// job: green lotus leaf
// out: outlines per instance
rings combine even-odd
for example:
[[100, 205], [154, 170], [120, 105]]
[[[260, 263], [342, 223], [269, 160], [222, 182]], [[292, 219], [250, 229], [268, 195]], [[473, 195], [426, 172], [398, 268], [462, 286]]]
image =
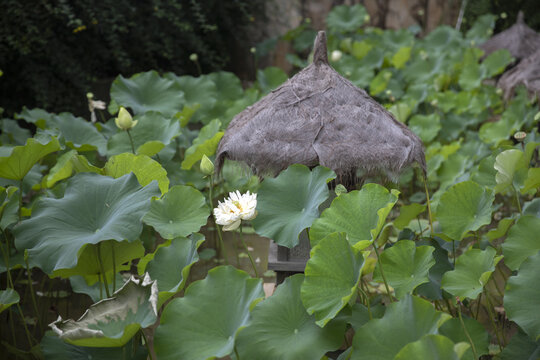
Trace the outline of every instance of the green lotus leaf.
[[[356, 303], [351, 306], [352, 314], [350, 320], [348, 321], [351, 326], [356, 330], [363, 326], [372, 319], [375, 318], [379, 319], [383, 317], [387, 307], [380, 303], [378, 304], [371, 304], [369, 310], [364, 304]], [[369, 317], [371, 312], [371, 318]]]
[[18, 124], [16, 120], [10, 119], [0, 119], [0, 144], [7, 145], [7, 144], [16, 145], [24, 145], [28, 138], [32, 137], [31, 132], [25, 128], [21, 128]]
[[493, 247], [488, 247], [484, 250], [476, 249], [471, 249], [466, 252], [457, 258], [454, 270], [446, 272], [442, 279], [442, 288], [448, 292], [463, 299], [465, 298], [476, 299], [479, 294], [483, 291], [483, 287], [486, 285], [498, 262], [502, 257], [496, 255], [496, 251]]
[[[105, 289], [105, 284], [94, 278], [96, 277], [84, 277], [80, 275], [74, 275], [69, 278], [70, 284], [73, 292], [81, 294], [86, 294], [91, 298], [93, 302], [97, 302], [105, 298], [107, 293]], [[107, 274], [108, 281], [107, 284], [110, 294], [113, 294], [117, 289], [121, 288], [128, 279], [124, 279], [120, 273], [116, 273], [113, 282], [112, 274]], [[92, 281], [96, 280], [96, 282]]]
[[[162, 114], [155, 112], [147, 112], [134, 118], [138, 121], [137, 125], [130, 130], [134, 145], [137, 154], [143, 154], [148, 156], [152, 156], [159, 152], [164, 146], [169, 144], [174, 138], [180, 135], [181, 131], [179, 122], [173, 118], [167, 118]], [[125, 152], [132, 153], [132, 150], [129, 136], [126, 131], [118, 131], [115, 135], [110, 138], [108, 144], [108, 156], [120, 154]]]
[[51, 138], [45, 143], [39, 140], [33, 138], [29, 138], [24, 146], [16, 146], [0, 153], [0, 177], [15, 180], [22, 180], [25, 176], [38, 161], [45, 156], [53, 152], [60, 150], [60, 145], [57, 139], [53, 137]]
[[435, 311], [431, 303], [418, 297], [407, 295], [402, 299], [389, 305], [384, 315], [381, 319], [375, 319], [371, 320], [365, 325], [357, 330], [353, 339], [353, 352], [350, 360], [393, 360], [396, 355], [408, 344], [420, 340], [424, 335], [433, 334], [437, 334], [438, 329], [450, 316], [447, 314]]
[[394, 358], [394, 360], [426, 359], [439, 360], [459, 360], [460, 358], [454, 349], [454, 344], [450, 339], [445, 336], [430, 334], [424, 336], [419, 340], [408, 344], [400, 350], [398, 354]]
[[516, 223], [509, 230], [508, 235], [505, 241], [502, 245], [505, 263], [510, 269], [515, 270], [519, 269], [521, 264], [530, 256], [535, 255], [540, 249], [540, 244], [538, 240], [538, 234], [540, 234], [540, 219], [534, 216], [528, 215], [524, 215], [518, 219]]
[[91, 359], [108, 360], [117, 360], [121, 359], [138, 360], [146, 360], [148, 356], [146, 347], [141, 345], [136, 346], [137, 341], [131, 340], [122, 347], [104, 347], [106, 348], [76, 346], [63, 341], [51, 331], [47, 331], [41, 341], [40, 348], [45, 359], [64, 360], [87, 360]]
[[15, 290], [9, 288], [5, 290], [0, 290], [0, 313], [7, 309], [11, 306], [19, 302], [20, 298], [18, 294]]
[[526, 203], [523, 206], [523, 215], [528, 215], [535, 216], [540, 219], [540, 198], [536, 198]]
[[47, 123], [52, 121], [52, 119], [55, 114], [50, 113], [45, 110], [38, 108], [33, 109], [29, 109], [23, 106], [23, 110], [19, 113], [15, 115], [15, 119], [22, 119], [29, 123], [35, 124], [38, 128], [44, 129]]
[[540, 288], [534, 285], [538, 282], [538, 275], [540, 271], [540, 253], [536, 253], [535, 255], [531, 256], [521, 264], [518, 274], [509, 278], [504, 295], [504, 308], [509, 319], [515, 322], [535, 341], [540, 340], [540, 316], [538, 309], [540, 306]]
[[181, 165], [182, 169], [189, 170], [197, 161], [201, 160], [204, 155], [211, 156], [215, 154], [219, 142], [224, 134], [224, 132], [220, 131], [221, 123], [219, 120], [215, 119], [201, 129], [198, 136], [194, 139], [192, 144], [186, 151]]
[[138, 268], [139, 275], [147, 271], [152, 279], [157, 281], [159, 293], [158, 302], [158, 308], [169, 298], [183, 289], [188, 278], [191, 266], [198, 261], [199, 257], [197, 251], [199, 247], [205, 240], [203, 235], [199, 234], [194, 234], [188, 238], [177, 238], [167, 241], [163, 244], [159, 245], [155, 252], [147, 255], [139, 261]]
[[497, 156], [494, 166], [497, 171], [496, 178], [497, 185], [494, 190], [497, 193], [503, 192], [507, 189], [512, 187], [518, 191], [527, 175], [528, 166], [524, 160], [524, 153], [519, 150], [512, 149], [504, 151]]
[[85, 172], [101, 173], [101, 169], [94, 166], [89, 163], [86, 157], [78, 154], [76, 150], [70, 150], [59, 157], [55, 165], [50, 170], [48, 174], [42, 180], [41, 185], [45, 188], [51, 188], [58, 182], [67, 178], [71, 177], [74, 173]]
[[523, 187], [521, 190], [522, 194], [530, 190], [534, 189], [538, 189], [540, 186], [540, 168], [529, 168], [528, 171], [527, 176], [524, 182]]
[[417, 134], [424, 143], [428, 143], [434, 140], [437, 135], [441, 129], [441, 124], [439, 115], [435, 113], [429, 115], [423, 115], [417, 114], [411, 117], [408, 123], [409, 127], [413, 132]]
[[380, 72], [372, 79], [372, 80], [369, 85], [370, 93], [370, 95], [374, 96], [384, 91], [387, 87], [393, 73], [389, 70], [384, 70]]
[[209, 271], [205, 279], [193, 283], [186, 289], [184, 297], [172, 300], [163, 311], [160, 324], [155, 333], [154, 345], [157, 356], [160, 360], [175, 359], [206, 360], [218, 357], [225, 357], [233, 352], [236, 334], [239, 329], [247, 325], [251, 308], [264, 297], [261, 279], [251, 279], [247, 273], [229, 266], [220, 266]]
[[399, 191], [393, 189], [389, 191], [381, 185], [371, 183], [363, 186], [360, 191], [352, 191], [346, 194], [343, 194], [334, 199], [330, 207], [323, 211], [320, 218], [314, 221], [309, 233], [311, 242], [313, 246], [315, 245], [323, 238], [334, 232], [345, 232], [350, 243], [361, 250], [366, 247], [377, 238], [383, 226], [388, 215], [398, 199]]
[[[435, 260], [432, 255], [435, 249], [433, 246], [416, 246], [414, 241], [406, 240], [402, 240], [397, 242], [394, 246], [383, 251], [380, 255], [380, 262], [382, 263], [385, 276], [388, 284], [394, 288], [396, 296], [399, 299], [408, 293], [412, 293], [415, 288], [421, 284], [429, 282], [428, 276], [430, 268], [435, 264]], [[380, 272], [381, 268], [377, 265], [374, 275], [374, 280], [382, 282], [382, 277]]]
[[100, 301], [94, 304], [76, 321], [70, 319], [64, 320], [60, 317], [50, 325], [54, 332], [63, 340], [73, 345], [95, 347], [119, 347], [125, 345], [140, 329], [151, 326], [157, 319], [157, 285], [147, 274], [144, 279], [137, 280], [133, 277], [109, 298]]
[[[481, 324], [476, 320], [472, 318], [463, 317], [463, 322], [472, 341], [476, 352], [478, 356], [484, 355], [489, 353], [489, 335], [482, 324]], [[464, 331], [461, 323], [458, 318], [452, 318], [447, 321], [440, 327], [439, 332], [442, 335], [446, 336], [456, 344], [462, 342], [466, 343], [470, 345], [470, 341]], [[465, 359], [474, 359], [474, 353], [471, 346], [466, 351], [462, 358]]]
[[407, 62], [410, 58], [411, 54], [411, 49], [413, 49], [409, 46], [404, 46], [406, 47], [401, 47], [392, 57], [391, 61], [393, 66], [397, 69], [402, 69]]
[[191, 186], [177, 185], [171, 188], [161, 199], [157, 199], [153, 201], [149, 212], [144, 216], [143, 221], [158, 231], [163, 238], [168, 239], [179, 237], [184, 237], [199, 230], [208, 221], [209, 211], [204, 195]]
[[369, 18], [366, 9], [362, 5], [356, 4], [358, 5], [350, 6], [342, 5], [333, 7], [332, 11], [328, 15], [326, 21], [328, 27], [331, 32], [341, 33], [348, 32], [353, 32], [359, 29]]
[[9, 226], [17, 222], [18, 220], [19, 198], [18, 193], [19, 189], [14, 186], [9, 186], [6, 188], [0, 186], [0, 229], [5, 230]]
[[105, 155], [106, 153], [107, 143], [105, 138], [96, 128], [93, 124], [80, 117], [76, 117], [70, 113], [63, 112], [57, 115], [53, 114], [52, 120], [46, 123], [46, 128], [55, 128], [59, 130], [67, 146], [82, 152], [97, 150], [100, 154]]
[[428, 277], [430, 282], [419, 285], [415, 290], [417, 295], [433, 300], [443, 300], [443, 293], [441, 287], [442, 276], [448, 271], [453, 269], [453, 267], [449, 260], [448, 251], [442, 247], [447, 244], [445, 241], [439, 238], [435, 237], [436, 238], [416, 242], [416, 246], [428, 245], [434, 248], [433, 257], [435, 260], [435, 264], [430, 268]]
[[472, 181], [466, 181], [454, 185], [447, 190], [441, 197], [436, 212], [436, 216], [440, 224], [443, 233], [452, 239], [459, 241], [466, 237], [469, 232], [477, 230], [482, 226], [491, 223], [491, 214], [493, 210], [493, 203], [495, 196], [492, 191], [477, 184]]
[[470, 48], [465, 51], [463, 58], [464, 60], [461, 69], [462, 69], [459, 78], [458, 82], [462, 89], [467, 91], [471, 91], [481, 86], [482, 81], [485, 77], [485, 72], [483, 68], [478, 64], [478, 59], [474, 48]]
[[127, 79], [120, 75], [114, 80], [110, 91], [111, 99], [122, 106], [131, 108], [135, 114], [142, 114], [149, 111], [154, 111], [159, 112], [166, 116], [172, 116], [181, 111], [184, 103], [184, 95], [182, 90], [176, 82], [166, 79], [160, 77], [156, 71], [149, 71], [136, 74]]
[[410, 222], [426, 210], [426, 206], [418, 203], [413, 203], [408, 205], [404, 205], [400, 207], [400, 215], [392, 222], [397, 229], [402, 230], [409, 225]]
[[[206, 111], [201, 111], [200, 117], [202, 124], [207, 124], [212, 120], [218, 118], [223, 121], [223, 124], [227, 124], [232, 118], [246, 106], [249, 105], [257, 99], [253, 99], [245, 103], [245, 99], [242, 98], [248, 96], [249, 91], [244, 92], [240, 79], [235, 74], [228, 72], [220, 71], [208, 74], [207, 77], [214, 82], [216, 89], [215, 95], [217, 100], [214, 106]], [[239, 109], [235, 104], [239, 101], [242, 105]]]
[[151, 197], [159, 194], [157, 183], [152, 183], [143, 188], [137, 181], [135, 175], [130, 174], [117, 179], [90, 173], [79, 173], [68, 181], [64, 197], [60, 199], [43, 198], [34, 206], [32, 218], [25, 220], [14, 228], [15, 246], [19, 249], [28, 249], [30, 265], [39, 267], [45, 272], [50, 274], [59, 269], [70, 269], [76, 265], [81, 249], [88, 244], [96, 244], [105, 240], [127, 241], [134, 242], [142, 231], [142, 217], [149, 210]]
[[255, 359], [266, 360], [277, 359], [286, 360], [309, 359], [319, 359], [328, 351], [337, 349], [341, 344], [345, 331], [346, 322], [335, 320], [330, 322], [323, 328], [317, 326], [314, 317], [307, 314], [300, 298], [301, 286], [305, 276], [297, 274], [285, 279], [283, 283], [279, 285], [272, 296], [255, 306], [251, 315], [251, 320], [248, 325], [240, 330], [237, 336], [237, 343], [238, 353], [241, 359]]
[[185, 105], [191, 106], [200, 105], [200, 110], [208, 109], [213, 107], [217, 101], [216, 96], [217, 89], [216, 85], [208, 75], [202, 75], [198, 77], [188, 76], [190, 75], [182, 76], [178, 76], [172, 73], [167, 73], [163, 77], [174, 81], [182, 90], [184, 94]]
[[257, 72], [257, 85], [260, 90], [262, 94], [266, 94], [273, 90], [278, 88], [281, 84], [288, 80], [288, 76], [281, 68], [275, 67], [268, 67], [263, 70], [258, 68]]
[[310, 171], [305, 165], [296, 164], [291, 166], [274, 179], [268, 178], [263, 181], [257, 196], [257, 207], [258, 215], [252, 222], [255, 231], [260, 235], [274, 240], [277, 244], [291, 248], [299, 243], [299, 234], [305, 229], [311, 226], [313, 222], [319, 215], [318, 207], [328, 198], [329, 194], [327, 183], [336, 177], [335, 173], [331, 169], [319, 166]]
[[53, 272], [53, 276], [59, 276], [65, 278], [75, 275], [79, 275], [87, 277], [87, 281], [91, 276], [93, 280], [98, 281], [99, 276], [106, 276], [111, 279], [116, 272], [130, 270], [130, 261], [144, 256], [145, 248], [139, 240], [131, 242], [125, 241], [108, 240], [102, 241], [96, 244], [88, 244], [81, 249], [78, 254], [78, 260], [75, 267], [67, 269], [58, 269]]
[[514, 214], [513, 216], [499, 220], [499, 222], [497, 226], [497, 228], [491, 229], [486, 235], [486, 236], [489, 240], [491, 242], [497, 239], [501, 238], [506, 235], [509, 229], [514, 223], [516, 221], [515, 216]]
[[492, 77], [501, 74], [505, 69], [513, 60], [511, 53], [506, 49], [500, 49], [493, 52], [488, 56], [484, 59], [481, 65], [485, 70], [487, 77]]
[[471, 179], [478, 184], [492, 189], [497, 185], [496, 178], [497, 171], [494, 167], [495, 161], [495, 156], [491, 155], [479, 161], [480, 162], [477, 168], [473, 171], [471, 175]]
[[526, 334], [519, 328], [517, 333], [513, 335], [508, 344], [504, 347], [502, 352], [500, 354], [500, 360], [514, 360], [518, 359], [531, 360], [537, 360], [540, 354], [540, 341], [534, 341]]
[[110, 158], [103, 168], [103, 174], [114, 178], [118, 178], [132, 172], [136, 177], [139, 183], [143, 186], [150, 184], [153, 180], [157, 181], [161, 193], [164, 194], [169, 190], [169, 180], [167, 176], [167, 171], [156, 161], [145, 155], [135, 155], [131, 153], [124, 153]]
[[305, 269], [305, 280], [301, 289], [301, 297], [308, 314], [314, 314], [318, 326], [323, 327], [339, 313], [344, 306], [348, 304], [352, 297], [356, 295], [357, 287], [359, 282], [364, 261], [361, 251], [353, 248], [348, 242], [344, 233], [334, 233], [321, 240], [312, 250]]

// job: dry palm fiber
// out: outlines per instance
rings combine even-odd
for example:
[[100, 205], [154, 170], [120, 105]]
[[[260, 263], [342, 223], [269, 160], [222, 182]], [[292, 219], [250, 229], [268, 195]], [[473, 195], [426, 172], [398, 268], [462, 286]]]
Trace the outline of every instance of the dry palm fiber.
[[246, 162], [254, 172], [261, 175], [270, 174], [275, 175], [295, 163], [311, 166], [321, 165], [333, 169], [341, 179], [348, 179], [360, 169], [367, 174], [381, 173], [393, 178], [407, 166], [417, 161], [425, 172], [425, 157], [421, 140], [403, 124], [398, 121], [385, 109], [360, 89], [338, 74], [328, 63], [325, 32], [320, 31], [315, 41], [313, 63], [256, 103], [239, 114], [231, 121], [219, 145], [217, 153], [217, 173], [222, 166], [225, 158]]
[[523, 12], [520, 11], [515, 24], [506, 30], [495, 35], [479, 47], [484, 51], [486, 56], [495, 51], [501, 49], [507, 49], [513, 57], [519, 60], [526, 58], [533, 54], [536, 50], [540, 49], [540, 35], [526, 25], [523, 19]]
[[498, 83], [498, 85], [504, 92], [504, 98], [508, 99], [512, 97], [516, 86], [522, 84], [527, 88], [530, 93], [540, 96], [540, 47], [536, 52], [520, 62], [517, 66], [503, 74]]

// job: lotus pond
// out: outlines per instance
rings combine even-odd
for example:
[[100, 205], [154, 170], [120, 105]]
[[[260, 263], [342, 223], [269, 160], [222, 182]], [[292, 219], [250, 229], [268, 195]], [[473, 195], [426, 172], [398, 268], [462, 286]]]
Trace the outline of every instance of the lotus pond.
[[[274, 178], [259, 179], [241, 164], [226, 161], [220, 175], [213, 174], [213, 159], [219, 142], [231, 118], [288, 79], [279, 68], [258, 69], [256, 82], [245, 89], [235, 75], [223, 71], [193, 77], [151, 71], [114, 79], [107, 108], [90, 96], [88, 120], [69, 113], [24, 108], [12, 119], [1, 119], [0, 173], [1, 287], [0, 293], [1, 345], [7, 358], [36, 359], [328, 359], [533, 359], [540, 353], [540, 241], [540, 231], [538, 101], [521, 88], [506, 102], [494, 81], [514, 59], [503, 49], [486, 56], [476, 46], [490, 37], [496, 16], [485, 15], [465, 34], [443, 25], [421, 39], [411, 30], [384, 30], [361, 26], [367, 14], [360, 6], [335, 8], [326, 20], [331, 66], [357, 86], [364, 89], [418, 135], [424, 143], [428, 170], [426, 186], [417, 167], [404, 171], [396, 184], [370, 177], [350, 192], [332, 184], [337, 175], [328, 168], [293, 165]], [[304, 273], [291, 276], [266, 297], [262, 285], [274, 279], [265, 269], [268, 239], [288, 248], [296, 246], [301, 232], [308, 234], [312, 248]], [[315, 33], [307, 23], [285, 35], [296, 51], [287, 58], [298, 67], [305, 67]]]

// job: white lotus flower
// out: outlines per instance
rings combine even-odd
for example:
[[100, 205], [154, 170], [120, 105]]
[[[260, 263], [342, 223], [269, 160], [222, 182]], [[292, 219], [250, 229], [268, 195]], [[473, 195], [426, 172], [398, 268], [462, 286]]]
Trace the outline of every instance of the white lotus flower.
[[240, 226], [242, 220], [250, 220], [256, 217], [256, 206], [257, 202], [256, 198], [257, 194], [252, 194], [248, 191], [246, 194], [242, 194], [238, 191], [229, 193], [229, 198], [225, 199], [224, 202], [218, 202], [218, 206], [214, 210], [214, 214], [217, 224], [223, 225], [223, 231], [230, 231], [234, 230]]

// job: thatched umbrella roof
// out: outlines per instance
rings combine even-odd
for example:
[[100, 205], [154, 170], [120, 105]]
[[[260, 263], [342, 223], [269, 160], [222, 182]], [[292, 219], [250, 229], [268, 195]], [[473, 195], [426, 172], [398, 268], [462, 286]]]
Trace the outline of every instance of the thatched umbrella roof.
[[423, 145], [420, 139], [366, 93], [338, 74], [328, 63], [325, 32], [320, 31], [315, 39], [313, 62], [282, 85], [236, 116], [229, 125], [219, 145], [217, 153], [217, 172], [222, 167], [225, 158], [246, 162], [255, 173], [275, 175], [295, 163], [311, 166], [322, 165], [334, 170], [340, 178], [350, 179], [359, 168], [368, 174], [381, 173], [394, 178], [406, 166], [418, 161], [425, 173], [426, 166]]
[[508, 99], [513, 96], [514, 88], [520, 84], [525, 85], [529, 92], [540, 96], [540, 47], [536, 52], [520, 62], [517, 66], [503, 74], [498, 83], [498, 85], [504, 92], [505, 99]]
[[501, 49], [507, 49], [513, 57], [519, 60], [526, 58], [534, 53], [538, 49], [540, 49], [540, 34], [537, 33], [525, 24], [523, 18], [523, 12], [520, 11], [515, 24], [511, 27], [493, 36], [479, 47], [484, 51], [486, 56], [495, 51]]

